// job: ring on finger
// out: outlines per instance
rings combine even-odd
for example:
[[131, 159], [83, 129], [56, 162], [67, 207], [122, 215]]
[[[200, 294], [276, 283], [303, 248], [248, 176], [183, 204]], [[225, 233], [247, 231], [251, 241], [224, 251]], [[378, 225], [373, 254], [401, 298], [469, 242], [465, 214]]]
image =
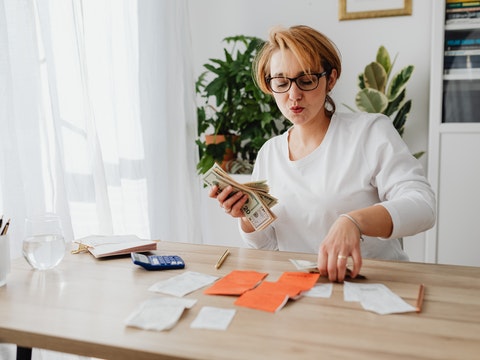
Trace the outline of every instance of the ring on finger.
[[347, 259], [348, 257], [344, 255], [338, 255], [337, 258], [339, 260], [343, 259]]
[[225, 209], [226, 214], [227, 213], [230, 213], [232, 209], [230, 207], [229, 209]]

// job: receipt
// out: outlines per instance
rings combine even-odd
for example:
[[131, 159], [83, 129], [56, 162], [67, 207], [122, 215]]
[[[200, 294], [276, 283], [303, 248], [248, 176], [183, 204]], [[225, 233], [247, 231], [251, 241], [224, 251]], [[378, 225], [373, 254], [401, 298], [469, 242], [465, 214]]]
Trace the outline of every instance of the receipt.
[[153, 298], [141, 303], [139, 307], [125, 320], [126, 326], [135, 327], [147, 330], [154, 330], [161, 331], [171, 329], [178, 321], [184, 310], [192, 307], [197, 301], [196, 299], [185, 299], [175, 298], [162, 297], [158, 298]]
[[179, 275], [174, 276], [166, 280], [160, 281], [152, 285], [149, 289], [149, 291], [158, 292], [169, 295], [177, 296], [178, 297], [182, 297], [187, 294], [203, 287], [212, 283], [218, 279], [219, 277], [190, 271], [187, 271]]
[[382, 315], [396, 313], [415, 312], [416, 308], [409, 304], [383, 284], [369, 284], [344, 282], [344, 301], [354, 301], [359, 302], [365, 310], [371, 311]]
[[203, 329], [222, 330], [226, 330], [228, 326], [232, 320], [236, 312], [236, 309], [226, 309], [215, 307], [207, 306], [202, 307], [202, 308], [197, 316], [190, 326], [192, 328]]

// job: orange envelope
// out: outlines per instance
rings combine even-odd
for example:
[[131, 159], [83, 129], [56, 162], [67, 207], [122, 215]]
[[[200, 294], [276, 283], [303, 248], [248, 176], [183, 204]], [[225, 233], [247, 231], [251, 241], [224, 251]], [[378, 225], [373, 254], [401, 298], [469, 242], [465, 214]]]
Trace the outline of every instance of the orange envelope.
[[258, 285], [268, 274], [254, 271], [234, 270], [222, 278], [216, 281], [211, 287], [207, 288], [204, 292], [205, 294], [214, 295], [241, 295], [247, 291], [252, 289]]

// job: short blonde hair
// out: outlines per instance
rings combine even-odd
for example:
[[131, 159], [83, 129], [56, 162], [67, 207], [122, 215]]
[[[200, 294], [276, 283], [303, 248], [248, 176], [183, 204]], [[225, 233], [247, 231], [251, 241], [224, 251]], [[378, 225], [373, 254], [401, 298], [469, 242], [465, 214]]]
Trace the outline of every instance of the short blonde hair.
[[[299, 25], [288, 28], [279, 27], [274, 28], [270, 31], [269, 38], [257, 54], [253, 64], [253, 74], [256, 82], [260, 89], [267, 94], [271, 94], [267, 79], [270, 75], [270, 65], [272, 54], [278, 50], [282, 52], [286, 50], [290, 50], [299, 62], [305, 73], [311, 73], [320, 72], [321, 68], [327, 72], [327, 80], [330, 75], [332, 70], [336, 70], [338, 79], [341, 73], [341, 56], [335, 44], [325, 35], [310, 27], [303, 25]], [[334, 109], [327, 112], [331, 115], [335, 110], [335, 104], [328, 94], [326, 101]]]

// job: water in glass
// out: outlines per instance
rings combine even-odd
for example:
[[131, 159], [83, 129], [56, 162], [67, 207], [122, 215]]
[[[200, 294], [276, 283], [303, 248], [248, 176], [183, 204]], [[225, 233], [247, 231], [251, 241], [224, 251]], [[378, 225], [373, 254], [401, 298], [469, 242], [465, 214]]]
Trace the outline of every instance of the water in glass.
[[32, 218], [26, 220], [26, 233], [23, 245], [23, 255], [30, 265], [35, 269], [42, 270], [51, 269], [58, 265], [64, 257], [66, 248], [59, 217], [52, 215], [45, 215], [40, 217]]

